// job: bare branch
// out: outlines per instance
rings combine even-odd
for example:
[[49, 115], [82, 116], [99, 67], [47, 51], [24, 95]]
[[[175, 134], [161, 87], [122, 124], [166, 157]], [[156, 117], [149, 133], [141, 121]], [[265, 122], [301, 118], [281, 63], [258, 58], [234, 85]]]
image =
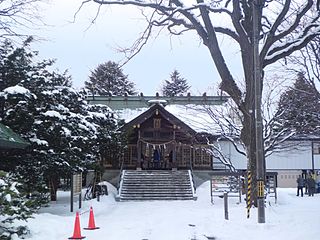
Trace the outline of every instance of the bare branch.
[[26, 36], [25, 34], [20, 33], [18, 29], [24, 28], [28, 28], [36, 26], [41, 22], [39, 15], [38, 8], [37, 10], [38, 4], [42, 0], [29, 0], [25, 1], [21, 0], [12, 1], [8, 0], [2, 0], [0, 3], [0, 39], [5, 39], [13, 37], [17, 37]]
[[273, 63], [283, 58], [304, 47], [315, 37], [320, 34], [320, 25], [311, 25], [306, 28], [306, 29], [301, 35], [301, 36], [294, 40], [290, 42], [287, 42], [279, 46], [275, 47], [271, 50], [268, 53], [262, 65], [264, 67]]
[[265, 44], [262, 50], [261, 51], [261, 58], [264, 59], [265, 55], [266, 55], [268, 50], [275, 41], [274, 37], [276, 32], [278, 29], [284, 18], [288, 12], [290, 8], [290, 6], [291, 0], [286, 0], [284, 4], [284, 6], [277, 18], [273, 24], [269, 32], [265, 41]]
[[83, 1], [82, 1], [80, 6], [78, 8], [74, 15], [73, 19], [73, 23], [75, 23], [75, 21], [77, 17], [77, 16], [82, 9], [86, 3], [91, 2], [91, 0], [85, 0]]

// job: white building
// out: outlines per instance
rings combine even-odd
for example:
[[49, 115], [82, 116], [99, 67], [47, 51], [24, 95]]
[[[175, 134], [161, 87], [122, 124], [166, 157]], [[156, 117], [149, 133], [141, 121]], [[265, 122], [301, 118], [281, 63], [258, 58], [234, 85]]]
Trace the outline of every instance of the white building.
[[[295, 187], [297, 176], [312, 170], [316, 172], [320, 171], [320, 142], [312, 139], [307, 140], [296, 140], [287, 142], [287, 146], [281, 151], [275, 152], [265, 158], [267, 172], [278, 172], [277, 182], [279, 187]], [[229, 158], [234, 167], [239, 170], [247, 170], [247, 160], [245, 156], [236, 151], [236, 150], [232, 143], [224, 141], [225, 142], [220, 142], [220, 144], [226, 157]]]

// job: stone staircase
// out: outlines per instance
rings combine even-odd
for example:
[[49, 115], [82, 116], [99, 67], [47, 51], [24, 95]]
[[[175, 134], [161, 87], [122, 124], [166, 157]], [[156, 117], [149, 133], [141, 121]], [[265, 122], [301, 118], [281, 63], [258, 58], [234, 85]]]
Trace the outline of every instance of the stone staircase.
[[189, 171], [175, 171], [153, 170], [123, 170], [120, 184], [119, 193], [116, 199], [119, 201], [133, 201], [156, 200], [196, 200], [195, 192], [193, 187], [192, 176]]

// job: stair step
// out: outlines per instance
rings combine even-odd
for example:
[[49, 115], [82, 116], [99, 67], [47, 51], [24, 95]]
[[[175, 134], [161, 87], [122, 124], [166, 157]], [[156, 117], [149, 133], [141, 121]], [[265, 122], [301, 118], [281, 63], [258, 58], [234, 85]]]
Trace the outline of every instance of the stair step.
[[122, 178], [125, 179], [132, 181], [131, 180], [151, 181], [187, 181], [190, 179], [188, 178], [160, 178], [154, 177], [148, 178], [150, 177], [146, 178], [141, 178], [135, 177], [137, 178], [132, 178], [125, 176]]
[[138, 201], [155, 200], [167, 200], [165, 201], [170, 200], [194, 200], [194, 198], [192, 197], [120, 197], [120, 200], [123, 201]]
[[170, 185], [179, 184], [177, 185], [183, 184], [187, 185], [188, 183], [190, 186], [190, 181], [139, 181], [135, 180], [137, 181], [132, 181], [124, 180], [123, 182], [126, 184], [138, 184], [142, 185], [143, 184], [155, 185], [159, 184], [157, 185], [161, 185], [172, 184]]
[[124, 171], [122, 178], [122, 183], [120, 195], [117, 199], [121, 201], [134, 201], [157, 200], [194, 200], [192, 185], [191, 185], [189, 173], [188, 171], [162, 171], [158, 170], [152, 171], [147, 170], [137, 171]]
[[137, 188], [146, 189], [178, 189], [187, 189], [191, 187], [190, 184], [186, 185], [169, 185], [165, 186], [161, 185], [153, 185], [135, 184], [124, 184], [123, 183], [122, 188], [139, 189]]
[[163, 191], [157, 191], [159, 190], [155, 191], [145, 190], [146, 191], [138, 189], [136, 190], [132, 190], [122, 189], [122, 193], [140, 193], [138, 194], [142, 193], [163, 194], [171, 194], [171, 193], [173, 194], [180, 193], [178, 194], [183, 193], [192, 193], [192, 191], [190, 190], [181, 190], [169, 191], [165, 189], [161, 190]]
[[187, 190], [191, 189], [191, 186], [181, 186], [183, 187], [176, 186], [172, 187], [174, 186], [167, 187], [161, 186], [154, 187], [148, 186], [128, 186], [124, 185], [123, 184], [122, 189], [130, 189], [137, 190], [141, 189], [148, 190], [148, 189], [153, 190], [166, 190], [170, 191], [178, 189], [181, 190]]
[[166, 197], [173, 196], [192, 196], [192, 193], [123, 193], [122, 192], [121, 197], [126, 196], [145, 196], [143, 197], [150, 196]]

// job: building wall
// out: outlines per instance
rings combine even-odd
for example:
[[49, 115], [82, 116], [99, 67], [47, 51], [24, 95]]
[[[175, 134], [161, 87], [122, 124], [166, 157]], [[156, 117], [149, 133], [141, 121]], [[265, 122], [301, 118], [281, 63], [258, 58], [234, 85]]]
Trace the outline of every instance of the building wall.
[[320, 170], [320, 155], [319, 154], [315, 154], [314, 157], [314, 168]]
[[[302, 174], [302, 170], [310, 170], [314, 168], [316, 170], [320, 170], [320, 154], [313, 154], [312, 149], [312, 142], [310, 141], [296, 142], [298, 141], [293, 141], [287, 144], [292, 147], [285, 148], [282, 152], [275, 152], [266, 158], [266, 170], [278, 173], [277, 179], [278, 187], [296, 187], [296, 180], [298, 175]], [[236, 151], [236, 150], [232, 143], [228, 142], [220, 142], [222, 152], [223, 152], [225, 157], [230, 159], [230, 160], [237, 170], [247, 170], [247, 160], [245, 156]]]
[[243, 155], [238, 152], [237, 151], [231, 142], [221, 141], [220, 143], [221, 151], [224, 155], [225, 158], [229, 159], [235, 168], [239, 170], [246, 170], [247, 168], [247, 160], [246, 156]]
[[[300, 144], [297, 142], [292, 142], [293, 148], [284, 149], [283, 151], [279, 152], [275, 152], [266, 158], [266, 166], [267, 170], [293, 170], [312, 169], [312, 146], [311, 142], [300, 142]], [[247, 158], [236, 150], [232, 143], [228, 142], [220, 142], [222, 151], [226, 157], [230, 159], [235, 168], [243, 170], [247, 169]], [[314, 155], [315, 168], [320, 170], [320, 155]]]
[[277, 182], [279, 187], [288, 188], [295, 188], [297, 185], [296, 180], [298, 177], [298, 176], [302, 174], [302, 172], [298, 170], [278, 170]]
[[272, 154], [266, 158], [266, 168], [272, 170], [293, 170], [312, 169], [312, 145], [311, 141], [309, 142], [296, 142], [292, 142], [291, 146], [295, 145], [295, 147], [290, 147], [280, 152], [276, 152]]

